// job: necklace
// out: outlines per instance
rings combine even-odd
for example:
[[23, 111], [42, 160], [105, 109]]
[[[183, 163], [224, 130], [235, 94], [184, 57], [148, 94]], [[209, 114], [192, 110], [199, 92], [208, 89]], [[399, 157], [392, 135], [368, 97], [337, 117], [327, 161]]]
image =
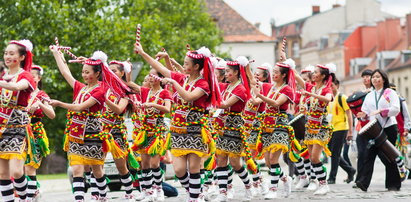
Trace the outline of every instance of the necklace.
[[[271, 99], [276, 99], [279, 93], [286, 85], [286, 83], [283, 83], [277, 90], [276, 87], [273, 85], [269, 92], [267, 97]], [[275, 108], [272, 106], [267, 104], [267, 108], [270, 110], [272, 110]], [[277, 109], [279, 108], [278, 106]]]
[[241, 80], [239, 80], [233, 85], [229, 85], [225, 91], [224, 92], [224, 97], [223, 95], [224, 100], [225, 100], [229, 99], [232, 95], [232, 91], [241, 83]]
[[[151, 88], [146, 99], [146, 103], [153, 103], [157, 103], [157, 101], [159, 98], [159, 94], [162, 90], [161, 86], [160, 89], [153, 93], [153, 92]], [[153, 114], [156, 109], [154, 107], [150, 107], [145, 109], [148, 115], [153, 115]], [[150, 98], [151, 98], [154, 97], [156, 98], [151, 102], [150, 102]]]
[[[310, 110], [311, 112], [316, 110], [317, 108], [318, 102], [319, 104], [318, 98], [314, 98], [312, 95], [310, 98]], [[323, 85], [317, 90], [316, 91], [316, 86], [313, 87], [311, 91], [311, 92], [316, 94], [321, 95], [322, 91], [326, 86], [327, 85]]]
[[89, 88], [87, 87], [89, 86], [84, 86], [80, 91], [80, 92], [77, 96], [75, 101], [74, 104], [79, 104], [84, 102], [85, 96], [91, 92], [93, 90], [98, 87], [99, 87], [99, 86], [98, 82], [97, 84]]
[[[191, 92], [193, 88], [197, 81], [203, 78], [203, 76], [201, 75], [199, 76], [195, 79], [192, 82], [188, 83], [189, 77], [186, 78], [183, 86], [183, 89], [188, 91], [189, 92]], [[183, 99], [179, 95], [180, 102], [181, 100], [182, 105], [188, 105], [188, 102]], [[186, 89], [188, 84], [189, 88], [187, 89]]]
[[[6, 106], [10, 104], [10, 101], [12, 101], [13, 95], [14, 92], [10, 90], [3, 88], [1, 90], [0, 102], [1, 106]], [[19, 70], [16, 74], [12, 75], [9, 75], [7, 71], [3, 78], [6, 77], [7, 79], [7, 77], [11, 80], [8, 82], [15, 83], [16, 83], [18, 77], [23, 71], [24, 70], [20, 69]], [[18, 90], [16, 97], [18, 97], [19, 92]], [[17, 99], [16, 100], [17, 102]]]

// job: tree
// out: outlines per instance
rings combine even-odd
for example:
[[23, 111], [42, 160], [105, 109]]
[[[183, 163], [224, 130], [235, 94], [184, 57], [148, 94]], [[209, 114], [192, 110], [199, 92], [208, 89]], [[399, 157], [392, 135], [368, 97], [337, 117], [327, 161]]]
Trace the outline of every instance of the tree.
[[[139, 22], [142, 26], [141, 40], [147, 52], [153, 55], [163, 47], [171, 54], [181, 62], [185, 53], [185, 46], [188, 42], [194, 49], [204, 45], [213, 50], [223, 41], [220, 32], [205, 10], [204, 1], [192, 0], [123, 0], [119, 1], [115, 0], [21, 0], [17, 1], [3, 1], [0, 5], [0, 37], [3, 42], [0, 46], [2, 51], [10, 40], [30, 38], [34, 45], [34, 63], [40, 65], [46, 70], [43, 77], [44, 89], [52, 98], [70, 102], [72, 98], [72, 90], [59, 73], [52, 55], [48, 48], [54, 41], [54, 37], [58, 36], [61, 45], [72, 47], [72, 52], [77, 55], [91, 56], [94, 50], [103, 50], [109, 56], [109, 60], [124, 60], [128, 58], [132, 60], [142, 60], [133, 51], [136, 27]], [[61, 146], [65, 124], [65, 116], [66, 110], [56, 109], [56, 119], [52, 121], [46, 119], [45, 124], [52, 149], [62, 152]], [[81, 80], [81, 66], [77, 64], [69, 64], [75, 78]], [[146, 64], [139, 75], [147, 74], [149, 68]]]

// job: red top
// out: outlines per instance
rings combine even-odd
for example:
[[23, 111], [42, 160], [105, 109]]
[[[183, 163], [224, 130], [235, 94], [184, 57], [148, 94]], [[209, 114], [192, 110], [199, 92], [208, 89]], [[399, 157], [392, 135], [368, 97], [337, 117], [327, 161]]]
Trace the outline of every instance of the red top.
[[[26, 80], [29, 84], [29, 88], [26, 89], [21, 91], [13, 91], [12, 96], [10, 100], [9, 104], [14, 105], [18, 105], [26, 107], [28, 104], [31, 92], [35, 90], [35, 86], [36, 86], [35, 82], [30, 72], [26, 71], [22, 71], [22, 72], [18, 74], [17, 80], [13, 81], [16, 83], [17, 83], [22, 80]], [[16, 102], [13, 102], [13, 100], [17, 100], [17, 104]], [[4, 80], [3, 76], [0, 80]], [[1, 90], [3, 89], [1, 88], [0, 88]]]
[[279, 107], [274, 107], [268, 104], [266, 106], [266, 110], [264, 110], [268, 113], [279, 113], [280, 111], [284, 111], [288, 110], [289, 106], [289, 105], [292, 101], [293, 93], [294, 95], [293, 91], [290, 86], [286, 85], [283, 86], [278, 92], [279, 93], [275, 92], [278, 90], [272, 88], [274, 85], [273, 84], [265, 83], [263, 86], [264, 96], [266, 96], [271, 99], [277, 100], [280, 96], [281, 95], [285, 95], [287, 98], [286, 102], [285, 102]]
[[247, 95], [246, 90], [243, 84], [240, 84], [235, 87], [231, 92], [232, 93], [226, 92], [226, 90], [230, 83], [219, 83], [220, 89], [223, 95], [223, 99], [224, 101], [229, 99], [232, 96], [236, 96], [239, 100], [228, 109], [228, 111], [233, 112], [241, 112], [244, 110], [246, 102], [248, 101], [247, 99]]
[[[203, 78], [202, 78], [198, 80], [193, 84], [188, 84], [188, 83], [184, 86], [188, 77], [187, 75], [177, 72], [171, 72], [171, 78], [176, 81], [186, 90], [191, 92], [195, 90], [193, 89], [199, 88], [203, 91], [204, 91], [205, 94], [198, 99], [192, 102], [191, 106], [203, 108], [207, 108], [210, 104], [207, 100], [209, 96], [210, 92], [210, 90], [208, 82]], [[180, 105], [187, 105], [188, 103], [180, 98], [179, 96], [174, 97], [173, 95], [174, 102], [175, 102]], [[174, 91], [176, 92], [175, 88]]]
[[[86, 85], [76, 80], [74, 85], [73, 92], [73, 104], [75, 101], [77, 105], [78, 104], [84, 102], [89, 99], [94, 99], [97, 103], [89, 108], [88, 109], [89, 112], [98, 112], [102, 110], [104, 106], [105, 99], [105, 95], [104, 91], [99, 82], [99, 84], [91, 89], [91, 91], [82, 91], [83, 87], [87, 86]], [[82, 92], [84, 93], [79, 93]], [[86, 93], [85, 95], [83, 94]]]
[[[166, 100], [170, 100], [171, 102], [171, 96], [169, 91], [165, 89], [160, 90], [160, 92], [155, 93], [157, 94], [152, 94], [150, 98], [147, 101], [147, 97], [148, 97], [150, 92], [150, 88], [142, 87], [141, 86], [141, 91], [142, 103], [153, 103], [161, 105], [165, 105], [164, 104]], [[154, 110], [155, 114], [165, 114], [165, 113], [159, 110]], [[146, 115], [147, 113], [149, 109], [146, 109], [145, 111]]]
[[[35, 103], [38, 99], [41, 103], [43, 100], [43, 98], [50, 99], [50, 98], [44, 91], [40, 90], [37, 94], [35, 100], [31, 103]], [[44, 116], [44, 115], [41, 108], [37, 109], [33, 114], [35, 116], [39, 118], [45, 117]]]

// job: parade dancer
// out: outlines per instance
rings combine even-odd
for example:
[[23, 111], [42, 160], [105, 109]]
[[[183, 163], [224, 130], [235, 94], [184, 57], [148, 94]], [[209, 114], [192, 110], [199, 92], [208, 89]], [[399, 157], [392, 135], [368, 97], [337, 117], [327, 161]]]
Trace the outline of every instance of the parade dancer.
[[160, 157], [166, 153], [168, 145], [165, 145], [170, 137], [166, 135], [167, 129], [164, 120], [165, 114], [170, 112], [171, 104], [171, 96], [168, 90], [162, 88], [160, 84], [163, 75], [159, 74], [154, 68], [150, 72], [149, 83], [152, 88], [140, 87], [139, 91], [141, 95], [142, 101], [143, 113], [140, 117], [141, 128], [136, 128], [136, 136], [133, 148], [136, 151], [141, 155], [142, 161], [142, 178], [140, 182], [142, 186], [142, 191], [146, 198], [141, 201], [165, 201], [164, 194], [162, 187], [163, 175], [160, 166]]
[[103, 67], [103, 82], [111, 87], [106, 92], [105, 97], [106, 97], [102, 115], [103, 131], [101, 132], [112, 137], [109, 138], [110, 144], [110, 152], [112, 153], [114, 161], [120, 175], [120, 180], [124, 187], [126, 193], [123, 198], [129, 201], [135, 201], [135, 197], [132, 193], [133, 189], [133, 179], [127, 167], [127, 163], [130, 162], [131, 167], [138, 168], [140, 167], [134, 156], [129, 146], [127, 136], [126, 128], [124, 124], [124, 114], [127, 112], [129, 104], [129, 97], [125, 90], [121, 87], [121, 83], [126, 81], [126, 73], [131, 72], [131, 65], [129, 62], [111, 61], [108, 68]]
[[[387, 74], [378, 68], [371, 73], [371, 85], [374, 89], [369, 93], [367, 94], [360, 111], [356, 116], [363, 121], [377, 119], [383, 129], [383, 134], [385, 134], [388, 140], [394, 145], [398, 137], [398, 129], [395, 117], [400, 111], [400, 103], [399, 98], [396, 92], [389, 88], [389, 80]], [[385, 182], [385, 187], [390, 191], [399, 191], [401, 187], [401, 177], [404, 177], [408, 175], [408, 170], [405, 169], [403, 161], [399, 155], [394, 162], [390, 162], [385, 155], [382, 155], [381, 149], [374, 145], [370, 145], [367, 149], [365, 156], [364, 166], [360, 172], [359, 178], [355, 185], [363, 191], [367, 191], [371, 181], [375, 159], [378, 155], [385, 166], [386, 177]]]
[[[257, 140], [260, 134], [261, 128], [262, 115], [265, 109], [265, 102], [262, 100], [256, 97], [255, 93], [252, 92], [252, 97], [248, 101], [243, 112], [243, 117], [245, 121], [244, 128], [247, 135], [247, 141], [253, 155], [254, 160], [263, 158], [264, 155], [257, 153]], [[271, 64], [265, 63], [256, 68], [254, 75], [254, 79], [261, 82], [266, 83], [271, 83], [272, 79], [271, 73], [272, 69]], [[252, 174], [253, 186], [255, 194], [265, 194], [269, 191], [263, 185], [263, 178], [259, 169], [258, 172], [254, 174]]]
[[312, 79], [315, 85], [304, 81], [300, 76], [296, 74], [296, 79], [299, 86], [305, 88], [301, 92], [303, 96], [308, 96], [310, 106], [307, 112], [307, 116], [306, 131], [304, 143], [308, 147], [308, 151], [313, 169], [319, 182], [319, 187], [314, 193], [314, 195], [323, 195], [330, 191], [326, 179], [326, 170], [321, 161], [320, 160], [320, 156], [324, 150], [327, 156], [331, 155], [327, 147], [328, 142], [331, 136], [332, 127], [329, 126], [327, 120], [326, 121], [328, 103], [332, 101], [333, 93], [332, 95], [331, 84], [334, 79], [335, 81], [335, 74], [336, 69], [334, 64], [329, 64], [325, 65], [318, 65], [316, 66], [312, 75]]
[[53, 107], [49, 105], [50, 98], [45, 92], [41, 90], [42, 86], [42, 78], [44, 71], [42, 67], [36, 65], [32, 65], [31, 73], [36, 84], [36, 89], [32, 93], [29, 101], [28, 110], [30, 114], [31, 123], [30, 124], [32, 128], [34, 136], [34, 144], [36, 152], [36, 155], [29, 155], [25, 165], [25, 173], [29, 179], [28, 183], [27, 196], [29, 201], [32, 200], [38, 199], [39, 195], [38, 184], [36, 175], [36, 171], [40, 166], [43, 158], [50, 154], [49, 143], [46, 132], [43, 124], [42, 119], [45, 114], [48, 118], [53, 119], [55, 118], [55, 113]]
[[275, 84], [266, 84], [261, 86], [257, 85], [254, 91], [257, 97], [266, 102], [266, 106], [261, 128], [262, 132], [260, 139], [262, 146], [261, 152], [266, 156], [266, 163], [270, 168], [269, 173], [271, 180], [269, 191], [264, 197], [266, 199], [272, 199], [277, 198], [278, 181], [281, 179], [284, 183], [286, 198], [291, 192], [292, 178], [283, 173], [279, 164], [279, 159], [282, 153], [288, 152], [291, 145], [296, 143], [292, 127], [288, 125], [288, 117], [286, 113], [288, 109], [289, 104], [293, 102], [295, 90], [295, 78], [293, 69], [295, 68], [295, 63], [290, 58], [282, 63], [277, 63], [273, 70], [272, 78]]
[[84, 64], [82, 70], [82, 76], [86, 84], [77, 81], [72, 75], [67, 65], [61, 52], [59, 51], [57, 46], [51, 45], [50, 49], [53, 53], [59, 69], [65, 79], [73, 89], [73, 104], [66, 103], [56, 100], [52, 100], [50, 104], [55, 107], [61, 107], [69, 110], [67, 116], [68, 120], [65, 132], [64, 149], [68, 154], [69, 163], [73, 170], [73, 193], [76, 201], [84, 201], [84, 194], [85, 190], [84, 181], [84, 165], [91, 165], [93, 174], [96, 179], [96, 183], [99, 190], [99, 196], [92, 194], [92, 201], [108, 201], [106, 194], [107, 190], [106, 179], [102, 167], [109, 145], [107, 136], [101, 136], [102, 128], [102, 124], [100, 121], [101, 115], [101, 111], [104, 106], [105, 98], [105, 92], [100, 84], [99, 80], [102, 72], [102, 66], [106, 63], [107, 57], [102, 51], [96, 51], [91, 58], [84, 60]]
[[[310, 163], [309, 155], [307, 155], [297, 159], [297, 162], [295, 162], [295, 165], [297, 173], [297, 181], [295, 189], [301, 189], [307, 186], [307, 189], [312, 191], [317, 189], [316, 179], [315, 174], [312, 170], [311, 161]], [[296, 92], [295, 101], [294, 99], [295, 104], [294, 117], [296, 117], [301, 114], [305, 115], [309, 107], [307, 103], [307, 96], [302, 96], [300, 92]], [[312, 74], [315, 67], [311, 65], [307, 65], [304, 69], [301, 70], [301, 74], [302, 79], [306, 82], [312, 82]], [[297, 140], [302, 144], [304, 140], [304, 136], [300, 137], [296, 135]], [[305, 127], [304, 125], [300, 127]]]
[[[21, 201], [25, 201], [27, 197], [27, 181], [24, 172], [24, 166], [26, 155], [36, 155], [34, 145], [30, 144], [34, 138], [33, 134], [29, 125], [29, 115], [26, 108], [31, 94], [36, 88], [36, 84], [30, 72], [32, 64], [32, 52], [33, 44], [28, 40], [21, 40], [19, 41], [11, 41], [6, 48], [4, 52], [4, 57], [5, 65], [9, 68], [0, 80], [0, 91], [1, 89], [0, 106], [1, 113], [0, 122], [0, 188], [3, 200], [6, 202], [14, 202], [14, 196], [13, 189], [15, 189]], [[14, 178], [14, 188], [12, 183], [11, 178]]]
[[251, 184], [246, 167], [243, 166], [241, 162], [241, 157], [246, 155], [247, 168], [256, 173], [257, 169], [251, 155], [244, 131], [244, 121], [241, 114], [245, 107], [246, 103], [251, 96], [250, 88], [245, 68], [249, 68], [248, 61], [245, 57], [241, 56], [235, 61], [228, 61], [225, 72], [225, 76], [227, 83], [220, 83], [220, 87], [223, 93], [223, 102], [219, 108], [212, 117], [217, 117], [215, 120], [215, 124], [214, 128], [218, 131], [217, 146], [217, 167], [215, 171], [218, 178], [219, 193], [215, 201], [227, 201], [227, 190], [229, 167], [229, 163], [235, 172], [239, 175], [245, 186], [245, 196], [244, 200], [249, 201], [252, 199]]
[[171, 153], [174, 155], [173, 164], [176, 176], [182, 185], [189, 193], [189, 201], [197, 202], [201, 191], [200, 167], [201, 162], [201, 158], [209, 155], [215, 151], [215, 144], [210, 132], [207, 121], [208, 121], [206, 109], [211, 105], [218, 106], [220, 102], [220, 96], [212, 65], [210, 63], [211, 52], [206, 48], [202, 48], [197, 51], [193, 51], [187, 52], [184, 62], [184, 70], [185, 74], [170, 71], [160, 63], [145, 53], [140, 43], [135, 43], [135, 51], [139, 54], [156, 70], [164, 76], [163, 82], [170, 84], [178, 95], [175, 100], [176, 104], [172, 112], [172, 121], [170, 129], [171, 139]]

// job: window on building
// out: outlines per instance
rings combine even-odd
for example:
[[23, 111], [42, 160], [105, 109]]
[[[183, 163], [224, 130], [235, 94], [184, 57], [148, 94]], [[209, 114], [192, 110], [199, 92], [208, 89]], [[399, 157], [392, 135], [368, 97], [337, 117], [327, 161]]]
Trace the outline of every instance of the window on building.
[[398, 77], [397, 89], [399, 90], [401, 85], [401, 77]]
[[407, 101], [409, 100], [409, 91], [408, 87], [405, 87], [405, 95], [404, 95]]
[[299, 49], [299, 43], [298, 42], [294, 42], [293, 45], [292, 51], [294, 51], [292, 53], [293, 57], [298, 58], [299, 56], [299, 51], [300, 47]]

